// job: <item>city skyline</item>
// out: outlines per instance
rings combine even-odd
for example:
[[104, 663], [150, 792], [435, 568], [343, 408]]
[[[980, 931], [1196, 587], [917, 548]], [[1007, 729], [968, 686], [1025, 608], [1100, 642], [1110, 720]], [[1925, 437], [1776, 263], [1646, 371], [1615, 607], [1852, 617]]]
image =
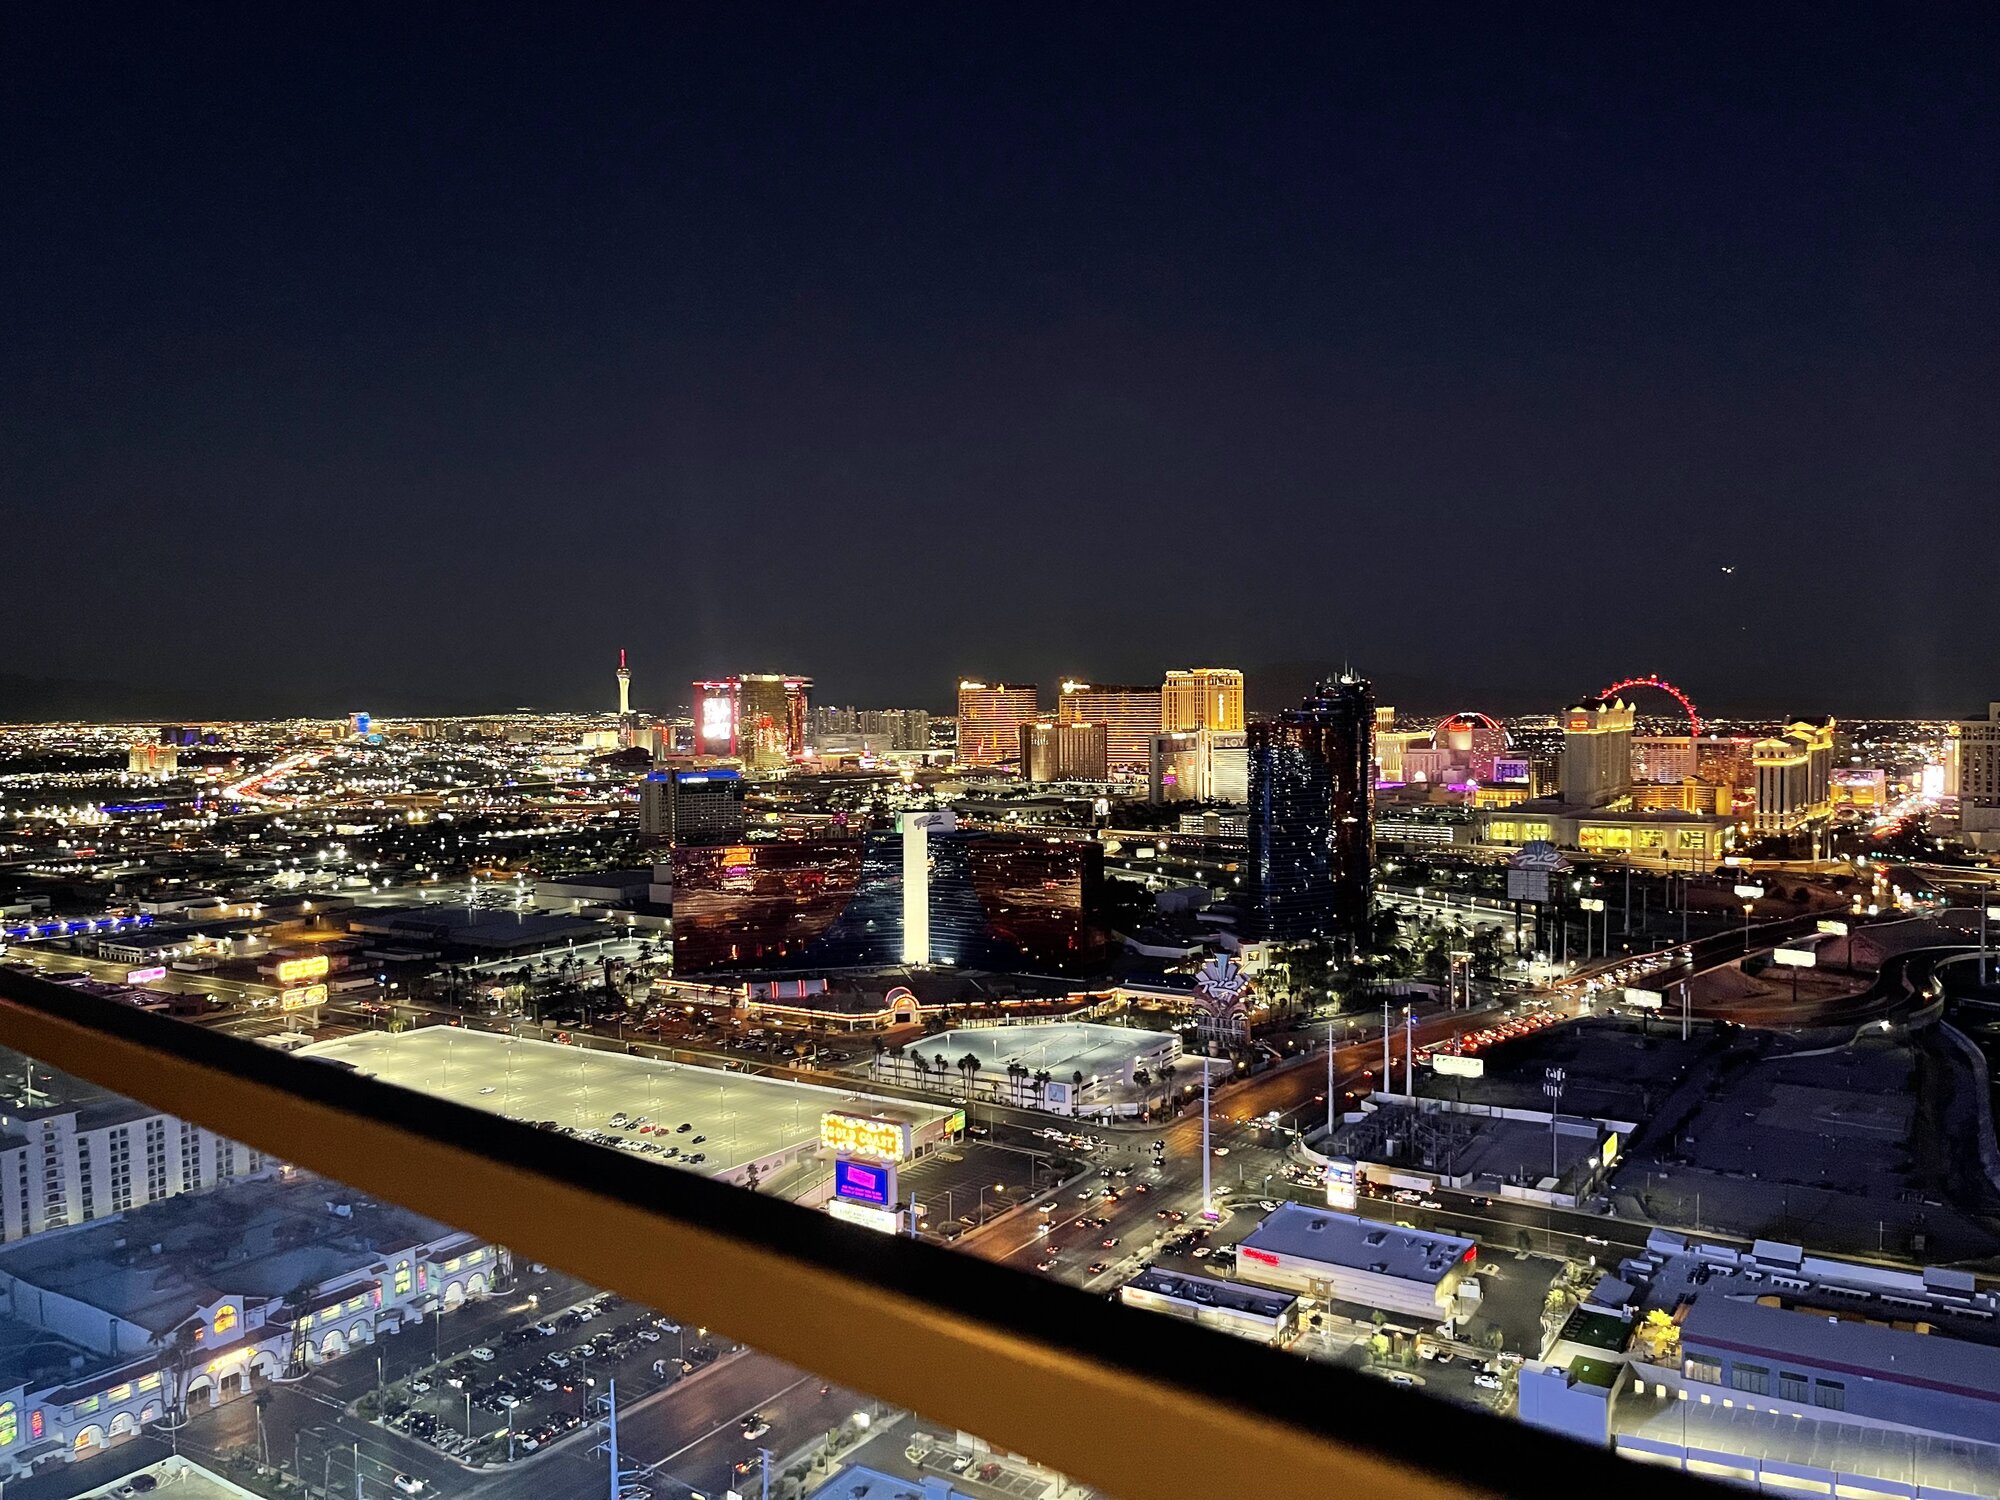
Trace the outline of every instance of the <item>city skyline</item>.
[[[110, 680], [64, 679], [0, 672], [0, 723], [74, 722], [221, 721], [342, 717], [363, 701], [380, 718], [442, 718], [527, 712], [617, 715], [617, 696], [600, 661], [595, 672], [579, 668], [561, 700], [417, 690], [387, 691], [358, 672], [349, 686], [328, 692], [292, 684], [167, 686]], [[1338, 656], [1317, 663], [1289, 662], [1244, 668], [1246, 714], [1267, 716], [1290, 706], [1321, 680], [1365, 664], [1383, 705], [1420, 716], [1477, 710], [1513, 717], [1556, 714], [1610, 684], [1578, 685], [1538, 698], [1473, 683], [1423, 677]], [[1888, 690], [1852, 684], [1829, 700], [1780, 687], [1729, 699], [1713, 696], [1697, 683], [1684, 683], [1707, 717], [1774, 723], [1829, 712], [1845, 720], [1951, 720], [1978, 710], [1988, 695], [1975, 691], [1965, 697], [1918, 697], [1908, 685]], [[948, 719], [962, 674], [935, 676], [903, 693], [866, 694], [814, 672], [813, 706], [922, 709]], [[631, 647], [632, 712], [642, 717], [686, 716], [689, 682], [704, 677], [679, 668], [655, 674]], [[1056, 673], [991, 674], [989, 679], [1035, 686], [1041, 711], [1052, 716], [1060, 707], [1062, 683], [1080, 675], [1068, 670]], [[1669, 698], [1647, 695], [1634, 704], [1641, 716], [1673, 717], [1678, 711]], [[1617, 680], [1654, 675], [1648, 670], [1610, 673]], [[796, 651], [777, 658], [794, 661], [808, 654]]]

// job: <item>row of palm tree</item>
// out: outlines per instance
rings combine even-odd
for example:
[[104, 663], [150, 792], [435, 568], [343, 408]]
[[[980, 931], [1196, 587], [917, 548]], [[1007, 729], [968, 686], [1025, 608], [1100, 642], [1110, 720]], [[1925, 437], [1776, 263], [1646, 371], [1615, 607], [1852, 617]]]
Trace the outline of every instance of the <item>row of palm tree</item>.
[[[919, 1052], [906, 1055], [902, 1048], [888, 1048], [878, 1041], [875, 1054], [878, 1067], [884, 1054], [891, 1054], [909, 1063], [917, 1072], [918, 1078], [943, 1091], [948, 1074], [955, 1068], [960, 1073], [965, 1097], [972, 1098], [984, 1065], [976, 1055], [969, 1052], [952, 1064], [942, 1051], [927, 1057]], [[1025, 1096], [1032, 1090], [1033, 1102], [1038, 1106], [1044, 1101], [1047, 1088], [1055, 1079], [1050, 1071], [1032, 1069], [1018, 1062], [1009, 1062], [1006, 1067], [1009, 1094], [1016, 1105], [1027, 1103]], [[1072, 1085], [1080, 1087], [1085, 1079], [1080, 1071], [1072, 1073]]]

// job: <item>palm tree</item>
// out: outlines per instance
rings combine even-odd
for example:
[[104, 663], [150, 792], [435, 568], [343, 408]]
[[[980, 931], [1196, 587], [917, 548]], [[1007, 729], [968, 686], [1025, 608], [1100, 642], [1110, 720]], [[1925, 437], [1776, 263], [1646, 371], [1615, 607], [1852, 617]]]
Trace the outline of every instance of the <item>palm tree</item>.
[[1038, 1105], [1042, 1104], [1045, 1100], [1047, 1086], [1054, 1080], [1050, 1072], [1044, 1070], [1033, 1073], [1033, 1081]]
[[186, 1422], [189, 1377], [202, 1351], [199, 1341], [206, 1329], [203, 1320], [196, 1315], [168, 1332], [164, 1339], [168, 1360], [174, 1372], [174, 1385], [171, 1393], [174, 1406], [176, 1428]]
[[283, 1307], [290, 1318], [293, 1334], [290, 1356], [286, 1373], [294, 1378], [305, 1372], [307, 1346], [310, 1341], [303, 1320], [314, 1298], [314, 1287], [309, 1283], [296, 1288], [283, 1299]]
[[965, 1092], [968, 1101], [972, 1096], [976, 1076], [981, 1067], [980, 1060], [973, 1053], [968, 1053], [960, 1061], [958, 1066], [965, 1079]]

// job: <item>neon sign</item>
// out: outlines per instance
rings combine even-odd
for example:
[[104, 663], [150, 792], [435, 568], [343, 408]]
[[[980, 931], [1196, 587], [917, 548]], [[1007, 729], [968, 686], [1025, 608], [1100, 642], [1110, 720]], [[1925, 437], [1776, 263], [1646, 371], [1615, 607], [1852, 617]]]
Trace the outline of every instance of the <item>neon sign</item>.
[[856, 1157], [892, 1163], [907, 1159], [909, 1152], [909, 1127], [899, 1122], [829, 1111], [822, 1118], [820, 1136], [822, 1147], [839, 1157]]
[[288, 984], [325, 977], [329, 971], [330, 965], [329, 960], [324, 954], [310, 957], [283, 960], [277, 965], [276, 976], [280, 983]]

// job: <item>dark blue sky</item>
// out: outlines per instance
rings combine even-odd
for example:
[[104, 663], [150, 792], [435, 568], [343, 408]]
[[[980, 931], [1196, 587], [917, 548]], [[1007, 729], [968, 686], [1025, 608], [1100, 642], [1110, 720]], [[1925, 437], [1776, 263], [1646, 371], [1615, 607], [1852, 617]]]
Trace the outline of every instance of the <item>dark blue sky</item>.
[[184, 694], [186, 712], [608, 703], [616, 647], [631, 648], [643, 707], [679, 701], [692, 673], [775, 667], [812, 673], [837, 701], [944, 703], [958, 674], [1129, 679], [1200, 661], [1267, 669], [1351, 658], [1402, 702], [1541, 708], [1630, 672], [1661, 670], [1717, 709], [1960, 710], [2000, 693], [2000, 129], [1992, 7], [1427, 7], [1400, 18], [1331, 9], [1029, 6], [40, 7], [8, 14], [0, 187], [0, 503], [13, 560], [0, 583], [0, 672], [101, 683], [105, 705]]

